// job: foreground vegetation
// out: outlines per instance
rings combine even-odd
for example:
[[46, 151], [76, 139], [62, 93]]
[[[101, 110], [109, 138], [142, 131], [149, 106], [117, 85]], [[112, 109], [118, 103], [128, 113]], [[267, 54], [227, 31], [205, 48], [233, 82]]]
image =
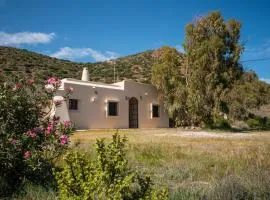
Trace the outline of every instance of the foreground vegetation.
[[145, 176], [143, 172], [132, 169], [128, 166], [128, 161], [126, 155], [126, 136], [122, 137], [116, 132], [112, 137], [112, 141], [106, 145], [103, 139], [98, 139], [95, 145], [96, 155], [94, 160], [86, 153], [70, 151], [64, 157], [65, 164], [61, 170], [54, 172], [58, 184], [59, 194], [59, 198], [64, 200], [69, 199], [73, 200], [78, 199], [93, 200], [97, 199], [116, 200], [168, 200], [168, 193], [167, 189], [161, 187], [154, 189], [152, 180], [149, 176]]
[[[270, 199], [270, 132], [231, 133], [218, 132], [184, 131], [176, 129], [154, 129], [152, 130], [119, 130], [120, 135], [126, 135], [128, 140], [127, 145], [127, 157], [129, 161], [129, 166], [133, 169], [149, 175], [156, 185], [157, 188], [167, 186], [169, 190], [170, 199], [258, 199]], [[94, 131], [77, 132], [72, 136], [71, 143], [72, 149], [88, 155], [91, 160], [95, 160], [97, 156], [95, 149], [95, 144], [97, 139], [104, 138], [106, 143], [111, 142], [111, 137], [115, 131], [113, 130], [92, 130]], [[57, 192], [50, 190], [47, 191], [42, 188], [30, 185], [26, 187], [26, 193], [18, 198], [22, 199], [57, 199]], [[61, 158], [57, 164], [61, 167], [64, 163]]]
[[[130, 165], [134, 168], [150, 174], [155, 183], [161, 186], [165, 185], [169, 187], [170, 195], [170, 199], [198, 199], [202, 198], [209, 199], [270, 199], [270, 136], [269, 132], [239, 133], [219, 133], [183, 132], [176, 129], [161, 129], [157, 130], [124, 130], [119, 133], [124, 134], [128, 137], [129, 148], [128, 155]], [[93, 149], [93, 145], [96, 139], [105, 137], [108, 141], [114, 131], [89, 131], [75, 133], [72, 138], [72, 144], [74, 148], [83, 152], [87, 152], [93, 159], [96, 155]]]
[[[52, 78], [47, 80], [46, 89], [38, 87], [32, 80], [25, 81], [21, 81], [17, 83], [6, 83], [0, 86], [0, 198], [9, 197], [21, 191], [25, 184], [27, 182], [46, 187], [53, 187], [54, 183], [54, 177], [52, 173], [52, 168], [55, 167], [55, 162], [68, 147], [69, 137], [72, 133], [73, 127], [71, 122], [60, 122], [58, 117], [52, 116], [50, 112], [53, 108], [54, 103], [60, 105], [60, 101], [57, 102], [52, 100], [56, 90], [61, 86], [61, 81], [55, 78]], [[67, 87], [65, 98], [71, 94], [71, 90]]]

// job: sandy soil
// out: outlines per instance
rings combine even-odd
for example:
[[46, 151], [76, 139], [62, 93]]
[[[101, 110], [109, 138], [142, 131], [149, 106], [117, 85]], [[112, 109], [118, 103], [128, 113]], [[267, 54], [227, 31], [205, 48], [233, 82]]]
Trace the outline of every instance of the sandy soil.
[[[119, 129], [119, 133], [120, 132], [131, 134], [136, 134], [149, 136], [166, 137], [173, 137], [194, 138], [207, 138], [238, 139], [255, 139], [259, 137], [260, 138], [270, 139], [270, 131], [266, 131], [246, 132], [229, 132], [215, 131], [197, 130], [193, 130], [189, 129], [189, 130], [178, 128], [159, 128], [155, 129]], [[77, 132], [81, 133], [79, 135], [75, 134], [75, 135], [80, 136], [88, 136], [89, 134], [93, 137], [94, 135], [98, 136], [103, 135], [101, 136], [106, 136], [109, 132], [110, 134], [115, 132], [115, 130], [111, 129], [103, 129], [95, 130], [91, 129], [93, 130], [81, 130]]]
[[270, 132], [241, 132], [237, 133], [231, 132], [219, 132], [203, 131], [181, 130], [177, 130], [177, 129], [174, 131], [170, 131], [162, 133], [156, 134], [153, 135], [158, 136], [174, 136], [190, 138], [232, 138], [238, 139], [237, 138], [241, 139], [248, 138], [253, 138], [257, 136], [269, 136], [270, 138]]

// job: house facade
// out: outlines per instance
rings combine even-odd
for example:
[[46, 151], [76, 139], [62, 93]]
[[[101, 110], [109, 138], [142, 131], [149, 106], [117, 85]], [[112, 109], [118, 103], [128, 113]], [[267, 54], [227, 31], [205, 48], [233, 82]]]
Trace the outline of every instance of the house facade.
[[63, 102], [61, 106], [56, 108], [55, 112], [56, 116], [59, 116], [62, 121], [67, 120], [74, 122], [76, 127], [79, 129], [90, 129], [131, 128], [162, 128], [169, 127], [169, 119], [167, 114], [164, 109], [163, 104], [159, 101], [157, 89], [152, 85], [148, 84], [144, 84], [126, 80], [112, 84], [106, 84], [89, 81], [88, 69], [84, 68], [82, 76], [82, 80], [71, 79], [71, 78], [62, 79], [62, 84], [57, 94], [54, 98], [57, 100], [62, 100], [66, 88], [73, 87], [73, 94], [67, 100]]

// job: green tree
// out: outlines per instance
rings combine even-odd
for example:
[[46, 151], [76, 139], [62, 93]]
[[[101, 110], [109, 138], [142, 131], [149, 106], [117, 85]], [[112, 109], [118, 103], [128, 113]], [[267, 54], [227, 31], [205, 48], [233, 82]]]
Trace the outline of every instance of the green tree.
[[240, 35], [241, 23], [233, 19], [225, 21], [219, 12], [213, 12], [208, 15], [197, 19], [193, 23], [186, 25], [186, 33], [184, 45], [185, 53], [181, 54], [176, 49], [169, 47], [164, 47], [154, 52], [155, 62], [152, 67], [152, 83], [157, 87], [159, 94], [170, 117], [174, 119], [177, 126], [182, 125], [193, 125], [197, 126], [210, 125], [210, 127], [216, 127], [221, 122], [229, 127], [228, 120], [246, 120], [250, 114], [250, 110], [254, 108], [258, 108], [262, 105], [268, 103], [270, 95], [269, 85], [259, 80], [257, 76], [254, 72], [245, 72], [239, 60], [244, 48], [240, 41]]
[[186, 125], [189, 119], [186, 104], [187, 95], [186, 86], [185, 70], [183, 64], [185, 61], [184, 55], [180, 53], [174, 48], [169, 47], [165, 46], [154, 52], [155, 61], [152, 67], [152, 82], [157, 88], [159, 92], [159, 98], [163, 101], [165, 109], [167, 110], [170, 117], [176, 120], [176, 125]]
[[263, 105], [269, 103], [270, 97], [270, 86], [266, 83], [258, 79], [257, 75], [253, 72], [245, 72], [239, 80], [234, 83], [230, 90], [224, 91], [221, 98], [225, 102], [229, 112], [228, 113], [230, 118], [236, 120], [246, 120], [248, 119], [252, 109], [259, 109]]
[[229, 111], [224, 108], [224, 103], [221, 99], [221, 95], [226, 89], [230, 89], [236, 80], [242, 75], [243, 71], [241, 64], [239, 64], [239, 59], [244, 47], [239, 43], [241, 23], [233, 19], [226, 22], [219, 12], [213, 12], [208, 15], [195, 20], [195, 22], [186, 26], [186, 34], [184, 48], [186, 52], [187, 64], [187, 88], [188, 94], [187, 103], [189, 110], [192, 114], [192, 119], [193, 123], [198, 124], [202, 122], [206, 124], [213, 124], [214, 118]]

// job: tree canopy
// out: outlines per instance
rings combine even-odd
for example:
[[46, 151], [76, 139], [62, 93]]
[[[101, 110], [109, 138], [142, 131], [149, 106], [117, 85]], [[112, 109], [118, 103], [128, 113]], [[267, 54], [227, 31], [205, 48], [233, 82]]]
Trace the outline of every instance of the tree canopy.
[[185, 53], [181, 54], [175, 49], [168, 47], [164, 47], [159, 50], [161, 52], [152, 67], [152, 83], [157, 86], [165, 106], [171, 118], [175, 119], [177, 125], [211, 125], [221, 118], [234, 120], [239, 119], [243, 120], [248, 117], [250, 109], [261, 106], [269, 101], [269, 85], [259, 80], [257, 76], [254, 72], [245, 72], [239, 60], [244, 48], [240, 40], [241, 23], [235, 19], [225, 20], [219, 12], [213, 12], [208, 15], [201, 17], [186, 26], [185, 40], [183, 45]]

